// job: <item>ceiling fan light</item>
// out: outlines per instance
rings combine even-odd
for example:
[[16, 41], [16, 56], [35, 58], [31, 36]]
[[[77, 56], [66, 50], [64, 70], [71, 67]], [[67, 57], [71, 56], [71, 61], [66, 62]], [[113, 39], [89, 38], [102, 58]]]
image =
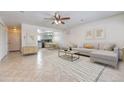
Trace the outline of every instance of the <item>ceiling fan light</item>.
[[57, 20], [53, 21], [56, 23], [54, 24], [58, 24], [58, 21]]
[[60, 24], [61, 22], [59, 19], [58, 23]]

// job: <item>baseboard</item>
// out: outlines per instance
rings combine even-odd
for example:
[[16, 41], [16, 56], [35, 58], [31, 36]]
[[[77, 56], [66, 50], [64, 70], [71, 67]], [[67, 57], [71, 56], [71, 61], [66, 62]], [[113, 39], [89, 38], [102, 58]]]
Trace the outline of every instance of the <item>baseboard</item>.
[[11, 52], [21, 52], [21, 50], [10, 50], [12, 51], [8, 51]]

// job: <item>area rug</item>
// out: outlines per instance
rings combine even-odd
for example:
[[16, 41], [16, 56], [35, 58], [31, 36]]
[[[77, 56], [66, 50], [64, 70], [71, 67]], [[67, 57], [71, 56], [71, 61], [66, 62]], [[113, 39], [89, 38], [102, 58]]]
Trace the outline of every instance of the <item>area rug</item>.
[[60, 57], [59, 58], [57, 54], [58, 53], [54, 54], [50, 56], [49, 55], [46, 59], [47, 62], [49, 62], [55, 66], [60, 68], [59, 69], [61, 74], [65, 73], [70, 76], [74, 78], [75, 80], [81, 82], [85, 82], [83, 81], [87, 82], [98, 81], [96, 80], [100, 77], [99, 76], [103, 70], [104, 68], [104, 66], [102, 65], [90, 62], [90, 58], [89, 57], [81, 56], [80, 59], [77, 60], [73, 62], [70, 61], [65, 59], [64, 57], [64, 59]]

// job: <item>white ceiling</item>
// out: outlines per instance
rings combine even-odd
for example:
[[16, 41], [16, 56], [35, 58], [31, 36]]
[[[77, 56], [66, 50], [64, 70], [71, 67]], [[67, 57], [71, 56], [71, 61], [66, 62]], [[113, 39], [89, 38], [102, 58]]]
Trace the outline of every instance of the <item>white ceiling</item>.
[[[51, 21], [44, 20], [44, 18], [48, 18], [52, 16], [55, 12], [51, 11], [1, 11], [0, 14], [0, 16], [3, 20], [7, 26], [18, 26], [22, 23], [24, 23], [36, 25], [42, 26], [55, 28], [60, 29], [67, 29], [78, 25], [81, 24], [93, 21], [102, 19], [108, 17], [119, 14], [124, 13], [124, 12], [118, 11], [59, 11], [60, 15], [65, 16], [70, 16], [71, 19], [66, 21], [64, 25], [62, 24], [57, 25], [55, 24], [50, 24], [53, 22]], [[84, 21], [81, 21], [82, 20]]]

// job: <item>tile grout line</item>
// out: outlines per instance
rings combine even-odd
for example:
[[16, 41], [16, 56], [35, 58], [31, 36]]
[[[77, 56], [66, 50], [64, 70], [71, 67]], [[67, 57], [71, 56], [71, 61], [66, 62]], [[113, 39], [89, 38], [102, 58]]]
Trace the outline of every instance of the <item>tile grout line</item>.
[[104, 67], [100, 72], [97, 77], [96, 76], [95, 82], [97, 82], [105, 69], [105, 65]]

